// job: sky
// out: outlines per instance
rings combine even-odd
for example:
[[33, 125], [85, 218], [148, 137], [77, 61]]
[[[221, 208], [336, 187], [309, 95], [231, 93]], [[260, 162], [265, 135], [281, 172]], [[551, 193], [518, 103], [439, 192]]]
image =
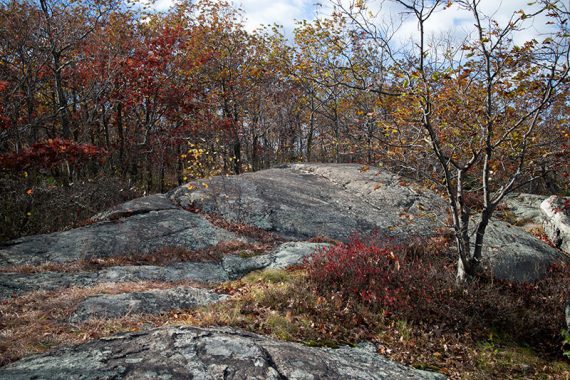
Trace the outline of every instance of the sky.
[[[283, 26], [283, 30], [286, 36], [290, 37], [296, 21], [304, 19], [311, 20], [318, 15], [326, 15], [328, 7], [329, 0], [233, 0], [235, 4], [244, 10], [246, 22], [246, 27], [250, 32], [262, 25], [271, 25], [275, 23]], [[473, 20], [471, 15], [454, 4], [452, 7], [434, 14], [427, 25], [428, 32], [438, 34], [443, 33], [464, 34], [473, 31]], [[491, 15], [502, 24], [506, 23], [514, 12], [523, 9], [526, 13], [530, 13], [534, 7], [527, 5], [532, 0], [481, 0], [480, 8], [486, 15]], [[519, 43], [539, 36], [547, 30], [546, 17], [539, 17], [531, 23], [526, 24], [527, 29], [517, 34], [515, 42]], [[402, 37], [414, 34], [417, 29], [417, 23], [411, 20], [402, 25], [400, 32]], [[173, 0], [156, 0], [154, 8], [159, 11], [164, 11], [173, 5]], [[384, 13], [389, 12], [397, 15], [402, 9], [392, 8], [384, 6]], [[374, 7], [374, 0], [368, 2]]]

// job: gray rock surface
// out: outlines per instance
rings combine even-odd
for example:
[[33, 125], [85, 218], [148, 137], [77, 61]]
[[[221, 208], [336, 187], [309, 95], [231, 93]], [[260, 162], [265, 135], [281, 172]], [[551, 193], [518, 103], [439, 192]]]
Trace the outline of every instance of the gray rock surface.
[[169, 282], [190, 281], [205, 283], [217, 283], [239, 278], [253, 271], [268, 268], [283, 268], [287, 266], [301, 263], [304, 258], [328, 244], [303, 242], [283, 243], [268, 254], [245, 258], [235, 255], [226, 255], [221, 262], [181, 262], [164, 266], [144, 265], [139, 266], [129, 265], [106, 268], [97, 271], [72, 273], [50, 272], [44, 272], [28, 274], [24, 273], [0, 273], [0, 300], [27, 292], [38, 290], [52, 290], [71, 287], [89, 287], [100, 283], [117, 282], [157, 281]]
[[268, 254], [244, 258], [238, 256], [232, 255], [225, 256], [222, 264], [230, 279], [238, 279], [255, 270], [271, 268], [278, 269], [282, 269], [292, 265], [301, 264], [305, 258], [313, 254], [323, 248], [329, 246], [329, 244], [323, 243], [299, 242], [288, 242], [280, 245]]
[[267, 267], [281, 269], [293, 265], [300, 264], [309, 256], [327, 247], [331, 244], [323, 243], [297, 242], [292, 242], [288, 243], [285, 243], [281, 245], [269, 255], [271, 262]]
[[516, 225], [522, 225], [531, 224], [542, 225], [543, 217], [540, 208], [541, 203], [546, 199], [546, 196], [540, 195], [521, 193], [516, 194], [512, 194], [505, 198], [504, 202], [510, 212], [513, 214], [516, 219]]
[[229, 280], [229, 276], [220, 263], [205, 263], [186, 262], [162, 266], [145, 265], [139, 266], [132, 265], [111, 267], [91, 272], [64, 273], [58, 272], [44, 272], [28, 274], [22, 273], [0, 273], [0, 300], [28, 292], [39, 290], [53, 290], [71, 287], [88, 287], [103, 283], [154, 281], [170, 282], [189, 281], [207, 283], [217, 283]]
[[493, 274], [497, 279], [519, 281], [533, 281], [542, 277], [553, 263], [566, 261], [566, 258], [557, 250], [519, 228], [504, 222], [494, 220], [488, 225], [484, 241], [483, 258], [491, 267]]
[[556, 196], [552, 196], [541, 203], [540, 208], [544, 218], [544, 229], [547, 235], [552, 242], [556, 246], [566, 253], [570, 253], [570, 208], [564, 208], [563, 203], [565, 199]]
[[[432, 235], [446, 213], [446, 204], [440, 197], [427, 190], [414, 190], [410, 185], [400, 184], [402, 179], [398, 176], [371, 168], [363, 172], [361, 165], [349, 164], [296, 164], [285, 168], [268, 170], [229, 177], [219, 176], [208, 180], [192, 183], [192, 191], [186, 185], [167, 193], [172, 202], [184, 208], [191, 206], [196, 207], [208, 213], [216, 213], [228, 220], [252, 225], [296, 239], [303, 239], [321, 235], [345, 241], [355, 232], [365, 233], [376, 230], [383, 234], [404, 239], [411, 236]], [[201, 182], [207, 183], [207, 189]]]
[[158, 314], [174, 310], [179, 310], [188, 309], [220, 301], [228, 297], [206, 289], [190, 287], [177, 287], [170, 289], [163, 289], [151, 290], [143, 292], [136, 292], [117, 294], [107, 294], [89, 297], [81, 302], [70, 319], [70, 322], [75, 323], [84, 321], [91, 318], [117, 318], [133, 314]]
[[96, 215], [90, 219], [95, 222], [107, 221], [111, 221], [136, 215], [145, 214], [152, 211], [169, 210], [178, 208], [168, 200], [164, 194], [154, 194], [149, 196], [139, 198], [126, 202]]
[[191, 249], [201, 249], [218, 243], [225, 240], [235, 240], [239, 238], [234, 234], [216, 227], [198, 215], [179, 209], [151, 211], [110, 222], [99, 223], [66, 231], [20, 238], [0, 245], [0, 267], [11, 265], [26, 264], [37, 264], [47, 262], [67, 262], [82, 259], [147, 253], [166, 246], [181, 246]]
[[62, 349], [51, 353], [29, 357], [0, 368], [0, 378], [7, 379], [137, 379], [302, 379], [436, 379], [445, 377], [396, 364], [378, 355], [366, 345], [362, 347], [333, 349], [312, 348], [293, 343], [277, 341], [242, 331], [227, 328], [217, 329], [204, 329], [188, 327], [168, 327], [144, 332], [119, 335], [74, 347]]

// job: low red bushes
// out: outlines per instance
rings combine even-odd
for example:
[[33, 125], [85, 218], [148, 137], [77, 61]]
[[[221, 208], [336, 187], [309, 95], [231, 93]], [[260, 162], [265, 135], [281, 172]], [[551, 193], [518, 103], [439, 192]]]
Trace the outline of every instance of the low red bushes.
[[529, 346], [538, 351], [553, 356], [561, 356], [561, 341], [560, 330], [565, 327], [564, 306], [570, 295], [570, 265], [555, 267], [539, 282], [523, 284], [485, 278], [458, 285], [455, 280], [456, 258], [439, 238], [404, 245], [382, 244], [374, 237], [367, 241], [357, 238], [346, 244], [340, 244], [324, 250], [305, 263], [310, 287], [321, 296], [336, 301], [346, 313], [362, 313], [362, 306], [370, 313], [382, 312], [389, 316], [428, 328], [435, 326], [451, 333], [468, 334], [476, 339], [485, 340], [491, 334], [500, 333], [507, 339]]
[[[427, 301], [430, 288], [425, 281], [429, 269], [425, 267], [411, 255], [407, 256], [397, 255], [399, 246], [382, 246], [373, 242], [366, 243], [358, 238], [354, 238], [347, 244], [341, 244], [327, 248], [306, 262], [309, 279], [320, 291], [331, 291], [348, 300], [356, 300], [365, 304], [376, 311], [393, 312], [403, 312], [412, 308], [414, 303], [419, 301], [423, 302]], [[422, 268], [414, 268], [420, 264]]]

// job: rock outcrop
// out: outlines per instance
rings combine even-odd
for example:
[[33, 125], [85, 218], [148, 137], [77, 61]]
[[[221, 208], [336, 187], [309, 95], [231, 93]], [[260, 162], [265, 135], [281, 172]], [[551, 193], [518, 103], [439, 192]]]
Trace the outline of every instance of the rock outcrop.
[[[200, 216], [178, 208], [172, 209], [148, 210], [143, 213], [139, 213], [129, 216], [66, 231], [20, 238], [0, 245], [0, 267], [23, 264], [39, 264], [49, 262], [66, 262], [84, 259], [148, 253], [166, 246], [182, 246], [189, 249], [200, 249], [214, 245], [222, 241], [239, 239], [236, 235], [213, 225]], [[146, 202], [145, 197], [138, 201]]]
[[504, 202], [506, 206], [516, 219], [515, 221], [517, 225], [521, 226], [528, 225], [542, 225], [543, 217], [540, 208], [541, 203], [545, 200], [546, 196], [532, 194], [520, 193], [512, 194], [505, 198]]
[[116, 266], [93, 271], [84, 271], [72, 273], [52, 272], [28, 273], [0, 273], [0, 300], [34, 290], [52, 290], [71, 287], [88, 287], [103, 283], [109, 283], [147, 281], [173, 282], [188, 281], [204, 283], [218, 283], [239, 278], [253, 271], [268, 268], [284, 268], [290, 265], [300, 264], [305, 257], [328, 245], [323, 243], [299, 242], [288, 242], [277, 247], [272, 251], [266, 254], [244, 258], [237, 255], [228, 255], [218, 262], [180, 262], [163, 266], [149, 265], [132, 265]]
[[[132, 314], [153, 314], [194, 307], [222, 300], [225, 295], [215, 293], [204, 286], [240, 278], [253, 271], [268, 268], [283, 268], [297, 264], [327, 244], [303, 241], [319, 236], [346, 242], [354, 233], [373, 233], [397, 242], [434, 235], [447, 217], [446, 201], [433, 192], [405, 182], [402, 178], [384, 171], [355, 165], [299, 164], [236, 176], [222, 176], [190, 183], [163, 195], [154, 195], [130, 201], [92, 217], [93, 224], [63, 232], [21, 238], [0, 245], [0, 300], [35, 290], [52, 290], [69, 287], [89, 287], [104, 283], [148, 281], [169, 282], [166, 286], [138, 292], [96, 295], [82, 300], [68, 322], [78, 324], [90, 318], [114, 318]], [[145, 332], [117, 336], [20, 360], [0, 369], [0, 378], [12, 379], [29, 378], [170, 378], [303, 379], [308, 378], [395, 379], [438, 378], [434, 375], [392, 363], [364, 347], [333, 349], [313, 348], [273, 340], [236, 330], [170, 327]], [[485, 241], [484, 258], [496, 278], [519, 281], [532, 281], [541, 277], [552, 263], [565, 260], [561, 253], [519, 228], [499, 221], [489, 223]], [[142, 255], [166, 247], [180, 247], [197, 251], [225, 242], [260, 243], [262, 238], [254, 234], [241, 234], [241, 227], [231, 223], [252, 225], [280, 236], [277, 240], [272, 239], [271, 251], [251, 256], [251, 251], [235, 252], [202, 263], [181, 259], [162, 265], [124, 265], [71, 272], [39, 271], [35, 273], [24, 273], [34, 265], [48, 263], [68, 263], [87, 259]], [[509, 206], [518, 219], [535, 222], [540, 217], [533, 208], [537, 201], [536, 197], [524, 197]], [[570, 319], [570, 305], [566, 308], [567, 323]], [[557, 232], [564, 230], [556, 223]]]
[[[144, 254], [166, 246], [178, 246], [197, 250], [230, 240], [252, 241], [214, 225], [202, 216], [186, 209], [214, 213], [230, 222], [249, 224], [278, 234], [288, 239], [301, 240], [321, 235], [338, 240], [346, 240], [353, 234], [374, 232], [401, 241], [420, 236], [429, 236], [441, 225], [447, 214], [445, 201], [432, 192], [406, 183], [399, 176], [375, 169], [349, 164], [295, 164], [287, 167], [228, 177], [222, 176], [194, 182], [176, 189], [165, 195], [153, 195], [128, 202], [93, 217], [94, 224], [64, 232], [20, 238], [0, 245], [0, 267], [22, 264], [37, 264], [49, 262], [64, 262], [103, 257]], [[26, 276], [19, 274], [0, 274], [0, 296], [41, 288], [48, 289], [75, 283], [91, 283], [109, 280], [190, 280], [217, 282], [238, 277], [252, 270], [293, 263], [275, 257], [264, 256], [247, 259], [229, 257], [221, 263], [181, 263], [164, 267], [149, 266], [112, 268], [93, 273], [74, 273], [65, 278], [48, 273]], [[559, 254], [545, 244], [522, 231], [501, 222], [494, 222], [489, 226], [484, 253], [496, 278], [526, 280], [538, 278], [551, 263], [559, 259]], [[511, 207], [522, 217], [534, 220], [538, 217], [533, 207], [537, 200], [536, 196], [512, 197]]]
[[493, 276], [498, 279], [505, 280], [511, 280], [521, 282], [538, 280], [544, 275], [552, 264], [568, 260], [558, 251], [520, 228], [501, 221], [492, 220], [489, 224], [486, 231], [483, 249], [483, 260], [489, 265]]
[[565, 202], [570, 205], [569, 201], [556, 196], [552, 196], [542, 202], [540, 208], [544, 217], [544, 229], [547, 235], [552, 242], [556, 246], [566, 253], [570, 253], [570, 206], [565, 206]]
[[227, 297], [210, 291], [211, 290], [189, 287], [177, 287], [170, 289], [163, 289], [140, 292], [93, 296], [86, 299], [79, 304], [75, 312], [70, 319], [70, 322], [75, 323], [84, 321], [91, 318], [117, 318], [133, 314], [156, 314], [173, 310], [179, 310], [188, 309], [212, 303], [219, 302]]
[[311, 348], [297, 344], [277, 341], [242, 331], [227, 328], [215, 329], [205, 329], [185, 327], [168, 327], [145, 332], [119, 335], [85, 344], [23, 359], [0, 369], [0, 378], [8, 380], [15, 379], [127, 379], [324, 379], [443, 379], [441, 375], [417, 370], [394, 363], [377, 354], [370, 346], [352, 348], [344, 347], [339, 349]]
[[362, 170], [362, 165], [344, 164], [298, 164], [285, 168], [267, 170], [235, 176], [221, 176], [194, 182], [187, 186], [180, 187], [168, 193], [169, 198], [176, 204], [184, 208], [195, 207], [207, 213], [216, 213], [228, 220], [252, 225], [296, 239], [305, 239], [320, 235], [340, 240], [346, 240], [355, 232], [365, 233], [377, 231], [384, 235], [400, 239], [432, 235], [437, 227], [441, 226], [446, 214], [446, 204], [441, 198], [428, 190], [414, 189], [397, 176], [377, 169]]

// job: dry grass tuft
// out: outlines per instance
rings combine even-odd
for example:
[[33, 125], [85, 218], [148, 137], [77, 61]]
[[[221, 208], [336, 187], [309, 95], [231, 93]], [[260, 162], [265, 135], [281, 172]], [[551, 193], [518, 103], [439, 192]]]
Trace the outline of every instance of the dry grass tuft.
[[148, 281], [144, 282], [105, 283], [89, 288], [70, 288], [54, 291], [35, 291], [15, 298], [4, 300], [0, 303], [0, 366], [30, 354], [43, 352], [54, 347], [82, 343], [89, 340], [120, 332], [135, 331], [148, 326], [158, 326], [161, 321], [155, 317], [133, 316], [116, 320], [90, 320], [82, 324], [70, 324], [68, 320], [79, 303], [88, 297], [100, 294], [116, 294], [128, 292], [136, 292], [154, 289], [167, 289], [182, 285], [201, 286], [197, 284], [186, 282], [169, 283]]

